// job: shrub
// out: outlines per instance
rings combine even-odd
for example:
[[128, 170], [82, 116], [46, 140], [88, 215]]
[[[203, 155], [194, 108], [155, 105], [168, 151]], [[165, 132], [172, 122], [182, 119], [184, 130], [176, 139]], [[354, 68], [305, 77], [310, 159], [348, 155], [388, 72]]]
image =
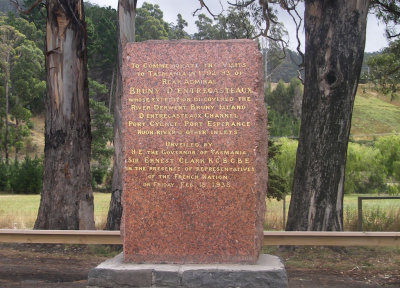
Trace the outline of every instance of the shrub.
[[275, 155], [268, 165], [270, 171], [272, 170], [276, 177], [274, 180], [284, 179], [284, 182], [287, 186], [286, 191], [290, 191], [292, 186], [293, 180], [294, 170], [296, 159], [296, 155], [298, 142], [294, 140], [291, 140], [287, 138], [280, 138], [276, 143], [279, 147], [279, 154]]
[[268, 109], [269, 134], [274, 137], [298, 137], [300, 129], [300, 121], [293, 117], [286, 114], [281, 114], [271, 109]]
[[279, 201], [283, 199], [289, 192], [289, 188], [287, 183], [287, 179], [282, 178], [281, 176], [277, 174], [277, 170], [274, 165], [274, 158], [281, 154], [280, 147], [282, 145], [276, 145], [274, 141], [270, 140], [268, 142], [268, 179], [267, 194], [267, 198], [271, 199], [272, 198], [276, 199]]
[[15, 162], [11, 167], [10, 176], [10, 184], [12, 192], [19, 194], [38, 194], [42, 191], [42, 186], [43, 166], [42, 159], [36, 157], [32, 159], [27, 155], [22, 163]]
[[8, 169], [6, 164], [2, 161], [0, 161], [0, 191], [6, 191], [8, 187]]
[[382, 155], [382, 160], [388, 172], [388, 176], [393, 178], [393, 180], [400, 181], [400, 135], [393, 135], [379, 138], [374, 145], [379, 150]]
[[107, 172], [107, 167], [102, 166], [98, 165], [94, 165], [91, 167], [92, 181], [92, 186], [95, 187], [102, 184], [104, 179]]
[[386, 192], [386, 186], [385, 182], [387, 175], [387, 171], [382, 162], [382, 156], [379, 150], [373, 147], [371, 147], [354, 143], [349, 143], [348, 148], [345, 177], [345, 185], [344, 189], [346, 194], [361, 193], [369, 193]]
[[391, 196], [398, 196], [400, 192], [399, 185], [398, 185], [392, 184], [394, 185], [388, 185], [388, 194]]
[[18, 186], [19, 176], [18, 177], [20, 166], [18, 161], [14, 161], [13, 163], [8, 166], [8, 192], [14, 193], [14, 187]]
[[271, 91], [271, 86], [268, 86], [264, 94], [264, 98], [265, 102], [268, 106], [269, 113], [268, 114], [268, 120], [270, 124], [269, 132], [271, 136], [298, 136], [299, 134], [301, 113], [301, 106], [303, 90], [301, 83], [297, 78], [293, 78], [287, 86], [283, 81], [279, 81], [275, 89]]

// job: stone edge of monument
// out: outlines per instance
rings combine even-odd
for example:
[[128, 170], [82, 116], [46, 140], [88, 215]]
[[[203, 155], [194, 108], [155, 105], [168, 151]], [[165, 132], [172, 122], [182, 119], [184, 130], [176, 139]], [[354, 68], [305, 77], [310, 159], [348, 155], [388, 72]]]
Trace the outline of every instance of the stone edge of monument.
[[88, 279], [88, 287], [175, 287], [179, 288], [192, 287], [226, 288], [231, 287], [275, 288], [288, 287], [288, 283], [286, 271], [283, 264], [280, 259], [276, 256], [261, 254], [257, 263], [253, 265], [241, 264], [144, 264], [124, 263], [122, 253], [113, 258], [105, 261], [89, 272]]

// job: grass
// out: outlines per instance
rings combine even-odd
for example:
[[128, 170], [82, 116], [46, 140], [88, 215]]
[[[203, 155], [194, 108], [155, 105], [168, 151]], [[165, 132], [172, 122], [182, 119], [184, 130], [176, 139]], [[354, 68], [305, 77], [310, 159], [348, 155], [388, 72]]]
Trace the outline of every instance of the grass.
[[[32, 229], [37, 216], [40, 200], [40, 195], [0, 195], [0, 229]], [[99, 193], [94, 193], [94, 216], [97, 229], [103, 229], [105, 225], [111, 194]]]
[[105, 227], [107, 219], [107, 215], [109, 207], [111, 197], [111, 193], [94, 193], [94, 214], [96, 229], [102, 230]]
[[[400, 231], [400, 200], [395, 199], [393, 200], [363, 200], [363, 231]], [[278, 230], [284, 230], [283, 219], [283, 201], [279, 201], [273, 200], [266, 200], [267, 209], [266, 212], [264, 229], [269, 231]], [[355, 194], [353, 195], [345, 195], [343, 206], [344, 220], [344, 231], [357, 231], [357, 222], [358, 218], [357, 203], [358, 196], [378, 196], [376, 195], [368, 195], [364, 194], [360, 195]], [[286, 220], [290, 201], [290, 196], [286, 196]]]
[[[0, 195], [0, 229], [32, 229], [35, 221], [39, 205], [40, 195]], [[400, 199], [398, 200], [369, 200], [363, 201], [363, 227], [365, 231], [400, 231]], [[264, 229], [269, 231], [276, 230], [284, 230], [282, 206], [283, 201], [267, 200], [266, 202], [267, 208], [265, 216], [265, 222]], [[105, 226], [111, 194], [107, 193], [94, 193], [94, 213], [96, 228], [101, 230]], [[357, 197], [360, 195], [346, 195], [344, 201], [344, 229], [347, 231], [357, 231]], [[286, 215], [289, 208], [290, 196], [286, 196]], [[362, 196], [375, 196], [373, 195], [367, 195], [363, 194]]]
[[374, 138], [374, 136], [379, 136], [379, 134], [394, 133], [400, 133], [400, 106], [398, 102], [391, 102], [383, 96], [378, 94], [372, 90], [368, 89], [363, 85], [358, 91], [355, 100], [352, 122], [351, 134], [353, 138], [365, 140], [370, 140]]
[[0, 195], [0, 227], [3, 229], [32, 229], [35, 221], [39, 205], [40, 197], [39, 195]]
[[[363, 218], [363, 230], [368, 231], [400, 231], [400, 199], [386, 199], [382, 200], [363, 200], [362, 204]], [[344, 205], [344, 230], [353, 231], [357, 230], [357, 206], [358, 196], [377, 196], [375, 195], [351, 195], [347, 196]]]

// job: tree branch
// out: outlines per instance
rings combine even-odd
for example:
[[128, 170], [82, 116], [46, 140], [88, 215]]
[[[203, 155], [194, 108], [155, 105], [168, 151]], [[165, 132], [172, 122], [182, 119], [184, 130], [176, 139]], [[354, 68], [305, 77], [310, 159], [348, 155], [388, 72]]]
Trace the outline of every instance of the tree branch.
[[222, 10], [221, 12], [217, 14], [213, 14], [209, 8], [205, 3], [204, 0], [199, 0], [200, 4], [200, 8], [196, 9], [192, 14], [194, 16], [195, 16], [197, 12], [202, 10], [203, 8], [204, 7], [208, 12], [214, 19], [214, 20], [218, 19], [219, 15], [224, 11], [221, 1], [219, 2], [221, 6]]
[[[285, 11], [287, 11], [290, 16], [291, 16], [294, 23], [295, 23], [296, 29], [296, 35], [297, 45], [296, 49], [302, 59], [302, 63], [298, 64], [299, 67], [304, 67], [304, 63], [305, 59], [304, 53], [301, 50], [301, 42], [299, 36], [299, 32], [301, 27], [302, 21], [303, 20], [296, 9], [289, 9], [289, 8]], [[296, 17], [292, 14], [292, 10], [294, 10], [296, 15], [299, 20], [299, 22], [298, 23]], [[300, 71], [298, 71], [299, 75], [301, 74]], [[300, 77], [299, 79], [302, 81], [302, 80]]]
[[400, 36], [400, 32], [396, 34], [390, 34], [389, 30], [388, 32], [387, 30], [386, 33], [387, 38], [391, 39], [396, 38]]
[[379, 6], [382, 7], [385, 12], [395, 15], [399, 20], [400, 17], [400, 9], [395, 4], [393, 5], [392, 6], [379, 0], [373, 0], [374, 4]]
[[254, 0], [250, 0], [245, 3], [239, 3], [241, 4], [236, 3], [232, 3], [228, 1], [227, 3], [232, 6], [240, 8], [245, 8], [249, 6], [250, 5], [256, 1]]
[[17, 9], [18, 13], [26, 15], [29, 15], [33, 9], [43, 2], [45, 0], [38, 0], [33, 3], [29, 8], [25, 10], [23, 9], [22, 8], [18, 2], [18, 0], [10, 0], [10, 3]]

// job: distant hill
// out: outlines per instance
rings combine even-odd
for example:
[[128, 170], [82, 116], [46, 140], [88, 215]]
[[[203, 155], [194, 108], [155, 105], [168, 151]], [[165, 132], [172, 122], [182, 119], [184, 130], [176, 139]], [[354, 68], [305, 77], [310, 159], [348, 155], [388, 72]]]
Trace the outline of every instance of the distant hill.
[[271, 81], [276, 83], [282, 80], [287, 83], [291, 81], [290, 80], [298, 75], [298, 66], [302, 61], [301, 57], [298, 53], [291, 50], [287, 50], [286, 52], [286, 56], [285, 58], [279, 66], [272, 71], [268, 71], [268, 74], [271, 74]]
[[14, 12], [16, 12], [16, 10], [14, 6], [10, 3], [10, 0], [0, 0], [0, 12], [4, 13], [5, 14], [6, 14], [11, 11]]
[[[300, 64], [302, 60], [300, 55], [296, 51], [288, 50], [286, 54], [286, 58], [282, 62], [271, 74], [271, 81], [275, 83], [279, 82], [279, 80], [283, 80], [284, 82], [289, 83], [292, 78], [297, 77], [298, 64]], [[376, 55], [381, 52], [366, 52], [364, 55], [363, 63], [362, 67], [361, 74], [368, 71], [368, 67], [367, 62], [369, 58]], [[271, 73], [269, 70], [268, 73]]]

